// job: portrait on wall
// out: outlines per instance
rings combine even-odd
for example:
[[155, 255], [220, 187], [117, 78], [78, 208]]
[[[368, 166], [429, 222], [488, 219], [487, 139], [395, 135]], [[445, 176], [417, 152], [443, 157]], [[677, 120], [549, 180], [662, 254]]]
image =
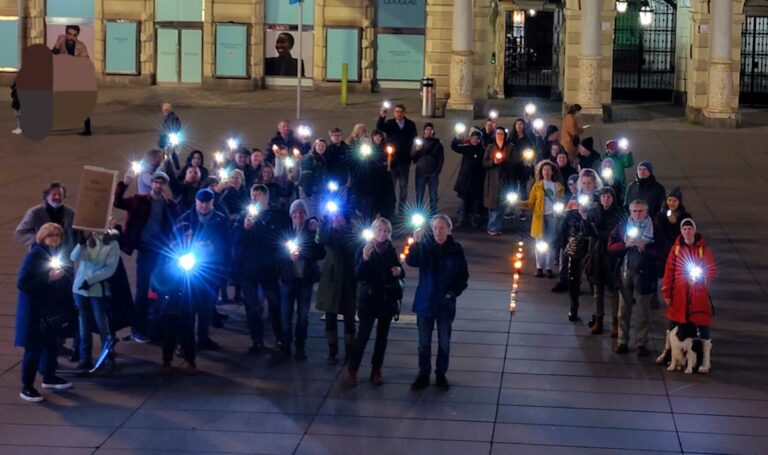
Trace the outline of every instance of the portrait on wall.
[[301, 67], [303, 77], [312, 77], [313, 51], [313, 31], [302, 31], [302, 65], [298, 64], [298, 30], [289, 30], [288, 27], [269, 26], [265, 31], [265, 76], [297, 77], [297, 68]]

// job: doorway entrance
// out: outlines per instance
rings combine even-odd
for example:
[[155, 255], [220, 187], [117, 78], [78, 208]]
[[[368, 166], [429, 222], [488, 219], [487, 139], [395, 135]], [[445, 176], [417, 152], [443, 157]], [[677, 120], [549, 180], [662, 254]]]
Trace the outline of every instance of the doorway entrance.
[[554, 26], [555, 13], [551, 11], [538, 11], [510, 10], [505, 12], [506, 17], [505, 30], [504, 91], [505, 97], [518, 96], [528, 96], [549, 98], [558, 83], [552, 78], [557, 76], [557, 71], [553, 64]]
[[157, 32], [156, 52], [157, 60], [156, 72], [158, 84], [202, 84], [202, 30], [193, 28], [158, 27]]
[[763, 105], [768, 104], [768, 17], [762, 16], [746, 16], [743, 26], [742, 33], [740, 80], [740, 104]]

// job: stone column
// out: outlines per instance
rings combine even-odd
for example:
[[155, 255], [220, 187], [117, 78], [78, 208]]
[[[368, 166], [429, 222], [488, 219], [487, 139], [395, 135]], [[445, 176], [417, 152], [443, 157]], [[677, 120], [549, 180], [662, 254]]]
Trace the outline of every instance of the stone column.
[[455, 0], [453, 6], [452, 49], [450, 75], [450, 96], [448, 100], [448, 109], [457, 110], [473, 110], [472, 94], [473, 80], [473, 63], [474, 59], [473, 44], [473, 21], [472, 0]]
[[710, 3], [710, 51], [707, 102], [707, 106], [704, 110], [705, 119], [717, 119], [716, 123], [736, 121], [736, 113], [732, 106], [733, 64], [731, 57], [732, 48], [733, 20], [733, 2], [729, 0], [715, 0]]
[[145, 0], [142, 2], [141, 13], [140, 40], [140, 63], [142, 76], [149, 76], [149, 83], [156, 83], [155, 60], [154, 50], [155, 48], [155, 41], [154, 20], [155, 16], [154, 11], [154, 0]]
[[44, 0], [31, 0], [28, 4], [28, 11], [29, 15], [26, 19], [27, 23], [27, 31], [25, 47], [35, 44], [45, 44], [45, 7]]
[[581, 32], [579, 66], [578, 102], [582, 107], [585, 114], [602, 115], [602, 105], [600, 96], [601, 78], [601, 61], [600, 42], [601, 26], [600, 22], [601, 12], [601, 0], [581, 0]]

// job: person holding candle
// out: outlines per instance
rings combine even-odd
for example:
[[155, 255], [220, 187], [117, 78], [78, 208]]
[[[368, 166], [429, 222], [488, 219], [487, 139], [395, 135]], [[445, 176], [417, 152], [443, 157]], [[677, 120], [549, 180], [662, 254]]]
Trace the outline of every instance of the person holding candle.
[[21, 265], [17, 279], [18, 297], [17, 301], [15, 346], [25, 347], [21, 368], [21, 376], [22, 388], [19, 397], [28, 402], [43, 402], [43, 397], [34, 387], [36, 372], [40, 366], [43, 388], [58, 390], [71, 388], [72, 384], [56, 375], [58, 345], [57, 341], [67, 326], [71, 326], [74, 318], [74, 310], [72, 294], [72, 267], [62, 250], [64, 231], [62, 227], [55, 223], [49, 222], [42, 225], [35, 235], [35, 240]]
[[297, 137], [292, 129], [288, 120], [283, 119], [278, 122], [278, 129], [274, 137], [266, 144], [266, 162], [274, 166], [276, 163], [276, 151], [280, 148], [288, 150], [298, 149], [302, 155], [310, 152], [311, 143], [303, 141], [301, 138]]
[[379, 182], [373, 187], [378, 190], [378, 195], [372, 198], [372, 212], [384, 218], [389, 219], [395, 214], [396, 204], [396, 198], [395, 183], [389, 167], [391, 156], [387, 154], [387, 147], [386, 134], [379, 130], [375, 130], [371, 133], [372, 145], [374, 152], [373, 156], [377, 159], [380, 164], [375, 181]]
[[502, 127], [497, 127], [495, 131], [495, 141], [486, 148], [483, 160], [483, 166], [486, 170], [483, 191], [484, 196], [483, 201], [485, 207], [489, 210], [487, 231], [491, 236], [501, 235], [504, 211], [505, 211], [500, 195], [504, 188], [508, 179], [506, 172], [502, 172], [504, 168], [504, 164], [508, 162], [511, 163], [514, 159], [511, 147], [508, 142], [506, 130]]
[[382, 108], [379, 113], [376, 128], [386, 134], [388, 143], [393, 149], [393, 155], [391, 159], [391, 174], [394, 184], [398, 189], [398, 196], [397, 209], [399, 214], [403, 216], [403, 211], [408, 198], [408, 186], [411, 158], [411, 152], [414, 140], [418, 134], [415, 123], [405, 116], [406, 109], [403, 104], [394, 105], [394, 118], [387, 120], [387, 108]]
[[657, 363], [662, 363], [669, 348], [669, 331], [681, 324], [691, 323], [697, 326], [700, 337], [703, 341], [703, 357], [698, 372], [705, 374], [711, 370], [710, 356], [712, 345], [710, 329], [714, 312], [709, 294], [709, 288], [716, 275], [716, 267], [712, 253], [702, 235], [698, 233], [696, 223], [690, 218], [681, 219], [680, 235], [673, 243], [666, 260], [664, 278], [661, 293], [667, 305], [667, 318], [669, 322], [667, 342], [665, 349], [657, 359]]
[[485, 170], [483, 166], [484, 149], [482, 145], [482, 132], [474, 129], [470, 134], [469, 141], [465, 143], [463, 134], [459, 134], [451, 141], [451, 149], [462, 156], [461, 162], [455, 184], [453, 188], [461, 201], [458, 213], [458, 220], [455, 227], [458, 228], [466, 224], [469, 218], [473, 227], [479, 227], [483, 198], [483, 187], [485, 175]]
[[169, 184], [175, 200], [179, 207], [181, 212], [184, 212], [194, 207], [195, 196], [201, 185], [201, 177], [200, 168], [192, 166], [186, 168], [186, 173], [182, 181], [171, 180]]
[[554, 274], [552, 270], [553, 266], [554, 239], [557, 233], [557, 225], [554, 212], [554, 204], [564, 199], [564, 189], [556, 165], [550, 161], [542, 161], [537, 165], [536, 174], [536, 183], [532, 186], [528, 200], [522, 202], [519, 207], [532, 210], [532, 216], [530, 232], [531, 237], [538, 242], [545, 242], [538, 245], [547, 245], [536, 248], [535, 254], [537, 271], [535, 277], [543, 278], [545, 269], [548, 278], [553, 278]]

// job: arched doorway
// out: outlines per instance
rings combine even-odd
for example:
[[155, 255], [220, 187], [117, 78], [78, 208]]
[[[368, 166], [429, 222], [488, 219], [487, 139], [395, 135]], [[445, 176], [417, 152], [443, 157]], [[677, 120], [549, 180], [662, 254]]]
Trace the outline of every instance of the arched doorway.
[[521, 96], [527, 96], [549, 98], [557, 86], [557, 73], [555, 54], [555, 43], [554, 28], [556, 15], [556, 11], [534, 10], [506, 10], [505, 15], [504, 60], [504, 97]]
[[675, 49], [676, 5], [673, 0], [648, 0], [653, 12], [651, 25], [645, 26], [641, 25], [639, 12], [642, 5], [640, 0], [629, 0], [627, 11], [616, 14], [615, 25], [613, 59], [612, 98], [619, 100], [672, 100], [675, 86]]

